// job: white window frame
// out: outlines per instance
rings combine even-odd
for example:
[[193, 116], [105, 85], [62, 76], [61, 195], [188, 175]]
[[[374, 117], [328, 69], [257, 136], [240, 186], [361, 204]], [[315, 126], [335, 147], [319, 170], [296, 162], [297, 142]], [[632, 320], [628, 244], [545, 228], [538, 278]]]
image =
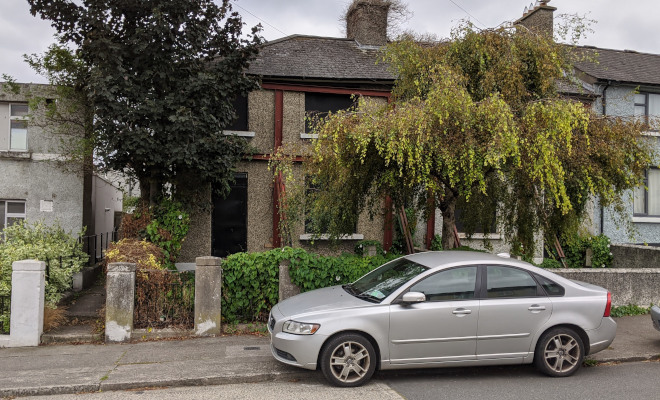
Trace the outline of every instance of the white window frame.
[[[26, 219], [27, 209], [27, 205], [25, 200], [10, 200], [0, 199], [0, 203], [4, 203], [4, 215], [0, 215], [0, 218], [2, 218], [2, 227], [5, 227], [2, 230], [7, 227], [7, 220], [10, 218], [21, 218], [24, 220]], [[22, 203], [24, 206], [24, 213], [8, 213], [8, 203]]]
[[[24, 103], [10, 103], [9, 106], [9, 131], [8, 129], [9, 135], [9, 147], [8, 145], [10, 151], [23, 152], [27, 152], [29, 147], [29, 136], [27, 132], [29, 124], [29, 117], [25, 116], [12, 116], [12, 106], [29, 106]], [[12, 145], [12, 125], [11, 127], [13, 121], [26, 121], [26, 131], [25, 148], [13, 148]]]
[[649, 179], [648, 175], [651, 170], [656, 171], [656, 173], [660, 173], [660, 169], [653, 167], [649, 167], [644, 173], [643, 187], [644, 195], [644, 212], [640, 213], [634, 211], [634, 197], [637, 193], [633, 192], [633, 222], [642, 223], [660, 223], [660, 215], [650, 214], [648, 213], [649, 205], [649, 190], [648, 185]]
[[[635, 115], [635, 117], [643, 117], [645, 122], [648, 124], [650, 118], [660, 119], [660, 115], [650, 115], [649, 110], [650, 96], [657, 96], [660, 101], [660, 93], [644, 92], [639, 92], [634, 94], [637, 96], [644, 96], [644, 102], [639, 102], [636, 100], [633, 101], [634, 108], [640, 107], [644, 107], [644, 111], [643, 115]], [[650, 130], [642, 132], [642, 135], [647, 136], [660, 136], [660, 132], [657, 130]]]

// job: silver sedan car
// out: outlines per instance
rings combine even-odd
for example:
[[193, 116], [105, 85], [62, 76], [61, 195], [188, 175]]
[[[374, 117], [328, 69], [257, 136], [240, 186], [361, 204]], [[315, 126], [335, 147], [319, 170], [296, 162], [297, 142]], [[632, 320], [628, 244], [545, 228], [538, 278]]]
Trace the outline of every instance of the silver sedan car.
[[551, 376], [568, 376], [580, 369], [584, 356], [606, 349], [615, 338], [616, 324], [610, 317], [611, 295], [607, 290], [593, 285], [569, 280], [527, 263], [506, 257], [476, 252], [447, 251], [421, 253], [405, 256], [384, 264], [351, 284], [329, 287], [300, 294], [277, 304], [271, 311], [268, 325], [273, 356], [283, 363], [313, 370], [319, 368], [330, 383], [339, 386], [358, 386], [370, 379], [376, 369], [471, 366], [533, 363], [544, 373]]

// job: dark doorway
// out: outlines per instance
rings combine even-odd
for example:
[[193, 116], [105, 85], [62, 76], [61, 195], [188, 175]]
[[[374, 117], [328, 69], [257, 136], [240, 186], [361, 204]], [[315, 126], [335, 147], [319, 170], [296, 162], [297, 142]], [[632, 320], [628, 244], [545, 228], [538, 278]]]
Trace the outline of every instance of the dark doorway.
[[225, 257], [234, 253], [247, 251], [247, 206], [248, 194], [247, 190], [248, 180], [247, 173], [237, 173], [235, 176], [235, 182], [230, 185], [231, 191], [226, 199], [214, 193], [213, 198], [212, 229], [212, 255], [218, 257]]

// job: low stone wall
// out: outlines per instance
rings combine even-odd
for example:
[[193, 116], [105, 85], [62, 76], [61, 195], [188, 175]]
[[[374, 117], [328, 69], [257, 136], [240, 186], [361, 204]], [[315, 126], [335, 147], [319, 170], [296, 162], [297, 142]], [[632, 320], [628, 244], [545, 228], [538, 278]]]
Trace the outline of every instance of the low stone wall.
[[619, 244], [615, 245], [611, 245], [610, 249], [613, 259], [612, 268], [660, 268], [660, 247], [638, 245], [626, 244]]
[[660, 268], [616, 268], [600, 269], [586, 268], [584, 269], [558, 269], [552, 271], [566, 278], [585, 282], [606, 288], [612, 293], [612, 302], [613, 306], [620, 306], [632, 304], [647, 307], [653, 304], [660, 304]]

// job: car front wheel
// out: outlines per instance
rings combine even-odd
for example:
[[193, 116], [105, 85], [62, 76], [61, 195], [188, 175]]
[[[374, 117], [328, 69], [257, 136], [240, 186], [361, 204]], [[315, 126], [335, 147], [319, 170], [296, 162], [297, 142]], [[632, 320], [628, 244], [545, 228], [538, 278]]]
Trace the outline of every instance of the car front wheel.
[[375, 370], [377, 360], [375, 351], [372, 345], [364, 336], [357, 334], [342, 334], [332, 339], [325, 345], [321, 355], [321, 370], [328, 381], [335, 386], [346, 387], [351, 387], [360, 386], [370, 379]]
[[560, 377], [570, 376], [580, 368], [584, 357], [584, 348], [583, 343], [578, 334], [571, 329], [567, 328], [555, 328], [543, 334], [537, 344], [535, 355], [535, 366], [542, 372], [549, 376]]

